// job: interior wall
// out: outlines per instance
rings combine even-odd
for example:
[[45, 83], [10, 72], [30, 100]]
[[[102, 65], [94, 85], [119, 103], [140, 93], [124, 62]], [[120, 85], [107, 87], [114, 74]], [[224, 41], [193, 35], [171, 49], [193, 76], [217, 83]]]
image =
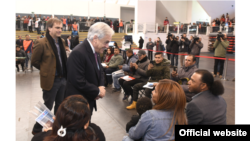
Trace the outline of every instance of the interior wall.
[[105, 16], [111, 18], [120, 18], [121, 14], [120, 16], [121, 7], [129, 7], [134, 8], [134, 6], [124, 5], [114, 4], [99, 2], [89, 2], [81, 0], [72, 0], [69, 2], [62, 0], [51, 0], [53, 1], [48, 0], [44, 0], [38, 4], [36, 4], [37, 2], [33, 0], [27, 0], [23, 1], [19, 0], [15, 3], [16, 13], [21, 13], [30, 14], [33, 12], [36, 14], [53, 15], [51, 14], [58, 15], [70, 15], [72, 14], [76, 16], [84, 16], [101, 17]]
[[121, 7], [121, 9], [120, 16], [121, 14], [120, 18], [123, 19], [121, 20], [127, 22], [131, 20], [132, 19], [134, 19], [135, 11], [135, 9], [133, 8], [129, 8]]
[[[235, 0], [227, 1], [206, 1], [198, 0], [198, 2], [208, 14], [210, 17], [211, 15], [211, 20], [218, 18], [220, 19], [223, 14], [226, 15], [227, 12], [229, 14], [229, 18], [231, 19], [235, 17]], [[233, 8], [232, 6], [233, 4]]]
[[[192, 1], [192, 18], [191, 23], [196, 23], [196, 21], [210, 22], [209, 23], [211, 26], [210, 17], [208, 14], [199, 3], [198, 1]], [[210, 8], [213, 9], [215, 8]]]

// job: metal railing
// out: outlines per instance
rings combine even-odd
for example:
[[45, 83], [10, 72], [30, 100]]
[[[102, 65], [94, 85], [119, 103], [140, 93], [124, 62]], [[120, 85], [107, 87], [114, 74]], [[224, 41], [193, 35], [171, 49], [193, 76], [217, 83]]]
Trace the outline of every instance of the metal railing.
[[168, 29], [169, 27], [169, 33], [177, 33], [178, 27], [177, 25], [169, 25]]

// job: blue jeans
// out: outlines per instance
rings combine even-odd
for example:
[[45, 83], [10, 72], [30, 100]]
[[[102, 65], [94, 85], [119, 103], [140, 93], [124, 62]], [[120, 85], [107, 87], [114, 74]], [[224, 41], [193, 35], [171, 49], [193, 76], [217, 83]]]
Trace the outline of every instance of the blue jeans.
[[[31, 61], [32, 54], [33, 53], [27, 53], [26, 62], [26, 68], [28, 68], [28, 63], [30, 59]], [[31, 69], [32, 67], [32, 63], [30, 67]]]
[[114, 85], [114, 86], [116, 89], [120, 89], [121, 87], [118, 81], [119, 78], [125, 76], [124, 73], [122, 73], [116, 74], [112, 73], [112, 77]]
[[120, 27], [120, 33], [123, 33], [123, 27]]
[[122, 141], [135, 141], [132, 139], [128, 136], [124, 136]]
[[[174, 66], [178, 67], [178, 55], [171, 54], [171, 65]], [[174, 57], [175, 59], [175, 66], [174, 63]]]

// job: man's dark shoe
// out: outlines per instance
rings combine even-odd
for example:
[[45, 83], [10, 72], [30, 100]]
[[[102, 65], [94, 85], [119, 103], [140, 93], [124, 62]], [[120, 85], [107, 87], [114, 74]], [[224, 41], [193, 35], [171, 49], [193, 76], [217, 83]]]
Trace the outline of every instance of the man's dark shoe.
[[128, 95], [124, 95], [124, 98], [121, 100], [126, 101], [128, 101], [128, 97], [130, 97]]
[[118, 89], [114, 88], [113, 87], [112, 93], [116, 92], [121, 91], [121, 88]]

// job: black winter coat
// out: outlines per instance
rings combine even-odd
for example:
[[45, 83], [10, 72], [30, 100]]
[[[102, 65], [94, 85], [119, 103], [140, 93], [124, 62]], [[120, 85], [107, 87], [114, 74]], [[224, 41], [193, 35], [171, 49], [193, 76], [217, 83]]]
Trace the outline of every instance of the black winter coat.
[[189, 42], [188, 37], [187, 39], [186, 37], [184, 42], [182, 41], [180, 41], [180, 48], [179, 52], [188, 52], [189, 46]]
[[178, 53], [179, 51], [179, 41], [174, 40], [172, 41], [171, 41], [170, 45], [171, 49], [171, 53]]

